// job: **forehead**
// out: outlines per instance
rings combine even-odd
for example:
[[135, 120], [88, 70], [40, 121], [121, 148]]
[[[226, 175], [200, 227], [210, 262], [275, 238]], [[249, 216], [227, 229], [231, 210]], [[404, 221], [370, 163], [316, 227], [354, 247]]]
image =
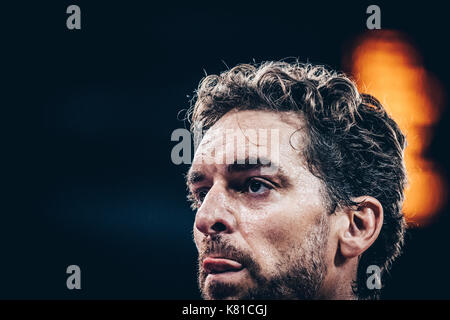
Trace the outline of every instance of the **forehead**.
[[226, 114], [207, 131], [196, 151], [191, 170], [196, 170], [205, 166], [205, 161], [211, 165], [228, 164], [244, 159], [257, 159], [264, 158], [278, 165], [288, 165], [290, 160], [295, 160], [298, 167], [300, 148], [304, 145], [305, 135], [304, 127], [306, 123], [302, 116], [293, 112], [280, 112], [256, 110], [247, 110], [243, 111], [231, 111]]
[[271, 128], [276, 127], [280, 129], [291, 130], [296, 130], [304, 124], [304, 120], [302, 115], [294, 112], [284, 112], [265, 110], [232, 110], [219, 119], [210, 129], [211, 132], [225, 129], [226, 128], [235, 128], [236, 126], [242, 128]]

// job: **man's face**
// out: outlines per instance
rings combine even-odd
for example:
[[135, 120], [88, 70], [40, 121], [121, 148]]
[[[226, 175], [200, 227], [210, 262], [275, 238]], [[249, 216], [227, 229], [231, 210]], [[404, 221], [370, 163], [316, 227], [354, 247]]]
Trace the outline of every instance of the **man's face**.
[[[327, 208], [323, 195], [323, 187], [321, 181], [310, 173], [301, 154], [301, 149], [304, 144], [304, 121], [292, 113], [249, 111], [230, 111], [207, 131], [197, 150], [188, 177], [189, 189], [198, 206], [193, 230], [194, 238], [199, 254], [199, 284], [203, 297], [207, 299], [308, 299], [317, 297], [325, 274], [327, 261], [326, 253], [329, 225]], [[225, 134], [234, 134], [237, 139], [226, 139]], [[267, 170], [269, 160], [271, 170]]]

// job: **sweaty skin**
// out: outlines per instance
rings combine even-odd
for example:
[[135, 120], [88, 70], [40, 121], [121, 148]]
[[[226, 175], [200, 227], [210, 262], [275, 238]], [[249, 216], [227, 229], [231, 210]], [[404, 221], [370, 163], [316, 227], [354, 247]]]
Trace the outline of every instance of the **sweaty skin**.
[[[290, 112], [250, 111], [231, 111], [225, 115], [207, 131], [196, 152], [189, 176], [202, 177], [189, 182], [191, 194], [197, 199], [197, 210], [193, 231], [195, 243], [199, 252], [199, 283], [203, 296], [208, 299], [220, 298], [235, 299], [258, 297], [258, 293], [268, 293], [261, 286], [273, 282], [272, 294], [287, 298], [313, 298], [319, 295], [326, 273], [326, 265], [333, 263], [337, 246], [336, 241], [329, 242], [328, 214], [323, 195], [323, 184], [306, 168], [300, 149], [292, 147], [304, 145], [304, 133], [301, 129], [305, 124], [304, 120]], [[244, 148], [246, 157], [255, 158], [262, 155], [270, 157], [272, 147], [279, 147], [277, 159], [269, 159], [279, 168], [270, 174], [263, 175], [260, 167], [235, 172], [223, 161], [216, 161], [230, 156], [229, 151], [234, 150], [233, 159], [237, 160], [239, 147]], [[202, 265], [205, 258], [214, 256], [222, 258], [230, 258], [230, 265], [237, 260], [244, 268], [224, 273], [210, 273]], [[247, 129], [278, 129], [279, 142], [258, 144], [258, 138], [243, 136]], [[229, 140], [218, 138], [229, 130], [240, 136], [237, 146]], [[298, 269], [302, 269], [298, 277], [302, 283], [285, 283], [281, 280], [287, 275], [294, 278]], [[231, 248], [227, 253], [226, 247], [210, 244], [218, 237]], [[313, 283], [306, 283], [308, 278]]]

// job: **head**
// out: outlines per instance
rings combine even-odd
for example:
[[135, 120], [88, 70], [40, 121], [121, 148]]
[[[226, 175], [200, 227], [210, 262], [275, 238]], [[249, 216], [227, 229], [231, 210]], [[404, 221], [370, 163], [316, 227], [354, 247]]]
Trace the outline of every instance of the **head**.
[[199, 143], [187, 179], [190, 197], [196, 211], [193, 233], [199, 256], [198, 284], [205, 299], [328, 299], [375, 298], [379, 291], [367, 288], [367, 266], [377, 265], [384, 275], [401, 251], [405, 229], [405, 222], [401, 210], [406, 177], [403, 156], [406, 138], [375, 97], [359, 93], [354, 83], [344, 75], [317, 66], [283, 62], [268, 62], [260, 65], [240, 65], [219, 75], [209, 75], [201, 81], [191, 111], [191, 128]]

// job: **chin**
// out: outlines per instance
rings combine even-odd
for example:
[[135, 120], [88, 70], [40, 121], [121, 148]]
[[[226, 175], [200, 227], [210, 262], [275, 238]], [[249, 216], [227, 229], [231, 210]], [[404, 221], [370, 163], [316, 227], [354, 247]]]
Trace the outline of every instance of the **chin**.
[[247, 292], [230, 292], [226, 290], [222, 290], [219, 288], [212, 290], [211, 289], [207, 289], [207, 293], [202, 295], [205, 300], [243, 300], [247, 296]]
[[226, 282], [212, 281], [206, 282], [202, 291], [202, 295], [204, 299], [209, 300], [240, 300], [244, 299], [248, 296], [250, 284], [245, 282], [237, 284]]
[[203, 295], [204, 299], [209, 300], [239, 300], [246, 296], [247, 290], [240, 286], [237, 286], [226, 283], [212, 283], [205, 287], [203, 291]]
[[235, 272], [226, 272], [214, 274], [208, 274], [205, 279], [202, 290], [202, 296], [208, 300], [238, 300], [242, 299], [248, 295], [249, 290], [254, 284], [250, 278], [248, 271], [245, 268]]

